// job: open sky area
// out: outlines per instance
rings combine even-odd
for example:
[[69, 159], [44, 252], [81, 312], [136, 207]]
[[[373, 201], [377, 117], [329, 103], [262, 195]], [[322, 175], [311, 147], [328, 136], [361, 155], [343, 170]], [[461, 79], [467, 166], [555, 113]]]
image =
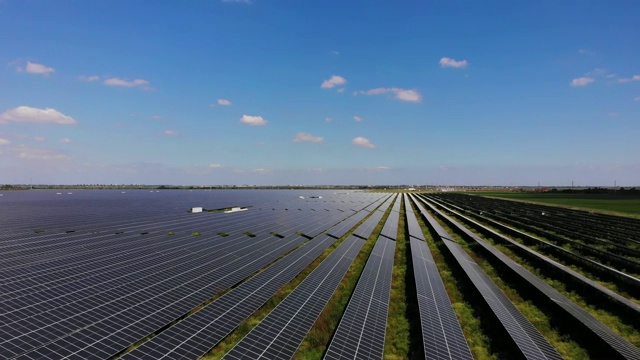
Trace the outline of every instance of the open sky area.
[[0, 183], [69, 184], [254, 184], [258, 185], [321, 184], [571, 185], [640, 186], [640, 1], [484, 1], [208, 0], [204, 1], [80, 0], [0, 0]]

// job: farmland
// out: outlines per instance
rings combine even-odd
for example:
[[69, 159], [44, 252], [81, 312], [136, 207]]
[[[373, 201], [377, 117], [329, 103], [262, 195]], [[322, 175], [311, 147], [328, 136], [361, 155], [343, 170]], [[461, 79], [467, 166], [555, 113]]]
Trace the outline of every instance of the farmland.
[[635, 217], [640, 219], [640, 196], [636, 195], [608, 194], [582, 194], [560, 193], [519, 193], [497, 192], [484, 192], [477, 195], [492, 197], [545, 204], [566, 207], [576, 209], [589, 210]]
[[[137, 359], [162, 358], [185, 359], [288, 358], [307, 359], [388, 358], [531, 359], [640, 358], [640, 220], [500, 199], [460, 194], [419, 194], [301, 189], [297, 190], [36, 191], [3, 193], [0, 203], [0, 358], [20, 359], [65, 358]], [[241, 206], [247, 211], [190, 213], [192, 206], [215, 210]]]

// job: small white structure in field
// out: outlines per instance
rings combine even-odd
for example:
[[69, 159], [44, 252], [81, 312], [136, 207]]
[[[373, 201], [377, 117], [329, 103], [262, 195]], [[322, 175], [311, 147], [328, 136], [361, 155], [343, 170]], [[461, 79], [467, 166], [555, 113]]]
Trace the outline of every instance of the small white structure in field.
[[249, 209], [245, 207], [232, 207], [231, 210], [227, 210], [223, 212], [228, 213], [232, 213], [236, 212], [245, 211]]
[[201, 207], [193, 207], [191, 210], [192, 213], [201, 213], [203, 210], [203, 208]]

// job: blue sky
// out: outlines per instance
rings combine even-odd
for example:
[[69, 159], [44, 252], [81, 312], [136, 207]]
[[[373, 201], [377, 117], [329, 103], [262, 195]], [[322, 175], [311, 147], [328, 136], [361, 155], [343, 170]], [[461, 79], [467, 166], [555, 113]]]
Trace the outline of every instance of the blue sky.
[[412, 184], [493, 185], [607, 185], [640, 186], [640, 1], [284, 1], [272, 0], [144, 1], [0, 0], [0, 183], [117, 184]]

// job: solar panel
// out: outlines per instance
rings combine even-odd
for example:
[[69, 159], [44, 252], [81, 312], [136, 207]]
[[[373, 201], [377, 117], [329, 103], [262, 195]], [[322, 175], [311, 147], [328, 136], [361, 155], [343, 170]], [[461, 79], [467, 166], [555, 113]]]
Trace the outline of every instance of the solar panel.
[[469, 348], [452, 307], [440, 275], [426, 243], [415, 238], [410, 238], [411, 249], [421, 323], [423, 343], [425, 358], [432, 356], [439, 358], [462, 359], [472, 359]]
[[458, 264], [471, 282], [480, 293], [483, 299], [495, 315], [511, 339], [526, 358], [554, 359], [563, 359], [560, 355], [548, 342], [531, 323], [511, 302], [500, 290], [487, 275], [446, 231], [420, 204], [416, 203], [422, 214], [429, 224], [437, 233]]
[[342, 222], [327, 231], [327, 234], [334, 237], [338, 239], [340, 238], [366, 217], [369, 213], [365, 211], [361, 211], [356, 213]]
[[238, 359], [245, 358], [260, 359], [291, 358], [334, 292], [364, 243], [361, 239], [350, 236], [335, 250], [291, 293], [259, 324], [240, 341], [224, 358], [229, 359]]
[[375, 228], [379, 223], [391, 202], [387, 202], [383, 203], [378, 210], [373, 212], [369, 218], [355, 230], [354, 229], [353, 235], [365, 240], [369, 237]]
[[143, 359], [164, 357], [170, 359], [197, 358], [202, 356], [211, 349], [275, 294], [282, 286], [290, 281], [301, 271], [321, 254], [325, 249], [337, 240], [331, 237], [325, 236], [314, 239], [215, 301], [126, 355], [123, 359]]
[[395, 202], [382, 230], [380, 234], [390, 239], [395, 240], [397, 239], [398, 226], [400, 206], [400, 201], [401, 197], [395, 197]]
[[[583, 324], [585, 331], [590, 331], [602, 342], [601, 346], [607, 347], [613, 350], [619, 356], [630, 359], [635, 358], [640, 359], [640, 350], [636, 347], [618, 335], [587, 312], [560, 293], [544, 281], [536, 276], [491, 245], [480, 238], [468, 229], [440, 211], [432, 207], [432, 209], [443, 217], [449, 223], [462, 231], [496, 258], [504, 264], [521, 279], [530, 285], [552, 302], [557, 305], [579, 322]], [[449, 211], [453, 211], [442, 204], [441, 206]]]
[[378, 237], [377, 241], [365, 266], [345, 312], [326, 352], [325, 359], [383, 358], [385, 336], [395, 248], [395, 241], [382, 237]]
[[404, 194], [404, 202], [405, 206], [406, 222], [408, 230], [409, 236], [421, 240], [426, 241], [423, 234], [422, 229], [419, 224], [416, 218], [407, 194]]
[[[241, 248], [229, 254], [227, 263], [220, 257], [195, 267], [191, 265], [179, 266], [172, 271], [174, 275], [135, 291], [124, 287], [119, 291], [109, 291], [114, 300], [95, 307], [95, 300], [69, 304], [68, 309], [58, 309], [44, 314], [58, 320], [54, 323], [38, 329], [29, 334], [54, 341], [44, 346], [58, 353], [67, 352], [84, 357], [92, 353], [96, 349], [108, 349], [113, 356], [132, 343], [170, 322], [177, 317], [189, 311], [215, 293], [231, 286], [300, 244], [305, 238], [281, 239], [274, 237], [268, 237], [255, 242], [252, 252]], [[20, 336], [2, 344], [4, 349], [15, 353], [28, 344], [28, 337]], [[68, 335], [57, 334], [61, 328]], [[113, 329], [106, 334], [101, 334], [105, 329]], [[31, 318], [27, 323], [34, 323]]]

